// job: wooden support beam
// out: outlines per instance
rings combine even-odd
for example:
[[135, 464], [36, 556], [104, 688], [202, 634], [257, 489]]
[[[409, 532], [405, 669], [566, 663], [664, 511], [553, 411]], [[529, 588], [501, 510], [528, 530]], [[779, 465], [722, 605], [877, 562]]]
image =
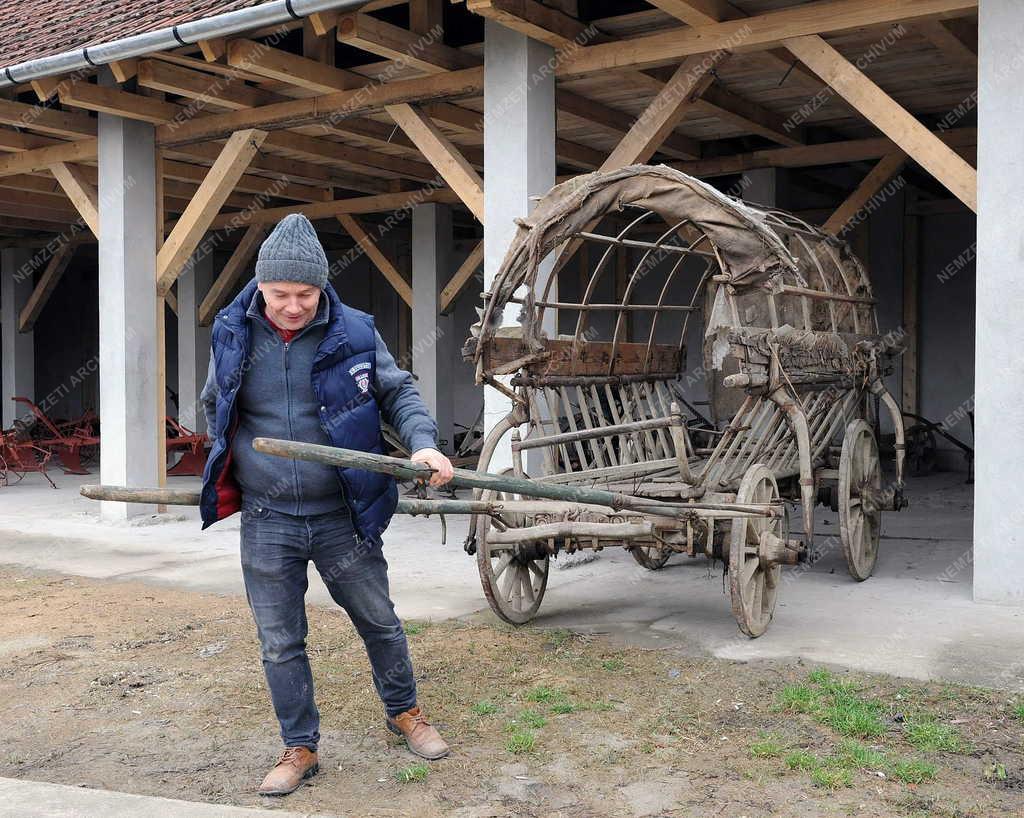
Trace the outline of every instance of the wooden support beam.
[[167, 293], [181, 271], [182, 267], [212, 223], [227, 196], [231, 191], [266, 137], [266, 133], [254, 130], [236, 132], [227, 142], [186, 210], [176, 224], [159, 251], [157, 258], [157, 288], [161, 295]]
[[100, 235], [100, 216], [97, 190], [77, 165], [59, 162], [51, 166], [50, 170], [89, 228], [98, 239]]
[[362, 250], [384, 276], [389, 283], [393, 287], [405, 304], [411, 307], [413, 302], [413, 296], [411, 286], [401, 274], [397, 268], [385, 255], [373, 239], [354, 216], [347, 214], [338, 214], [337, 219]]
[[367, 14], [356, 12], [343, 14], [337, 19], [337, 37], [340, 42], [386, 58], [429, 74], [477, 66], [481, 64], [480, 58], [445, 45], [431, 38], [429, 34], [419, 34], [382, 21]]
[[871, 199], [906, 163], [907, 157], [903, 151], [896, 151], [883, 157], [867, 175], [861, 183], [827, 220], [823, 226], [824, 230], [835, 235], [841, 235], [849, 222]]
[[136, 76], [139, 60], [137, 59], [124, 59], [109, 63], [109, 67], [116, 81], [120, 84], [126, 83]]
[[436, 31], [439, 37], [443, 30], [443, 18], [444, 0], [409, 0], [409, 29], [418, 34], [428, 34]]
[[222, 60], [226, 52], [226, 38], [212, 38], [214, 39], [201, 40], [197, 42], [204, 59], [208, 62], [217, 62]]
[[240, 39], [228, 41], [227, 50], [227, 65], [268, 78], [282, 81], [315, 91], [322, 94], [359, 88], [367, 83], [367, 77], [314, 60], [269, 47], [261, 43]]
[[240, 78], [216, 77], [159, 60], [140, 60], [137, 78], [138, 84], [143, 87], [175, 94], [230, 110], [250, 108], [281, 101], [283, 97], [273, 93], [247, 85]]
[[[272, 224], [291, 213], [302, 213], [312, 220], [332, 218], [342, 214], [362, 214], [379, 213], [410, 208], [423, 203], [438, 203], [453, 204], [459, 201], [458, 195], [449, 189], [424, 188], [416, 190], [396, 192], [371, 196], [362, 196], [325, 202], [302, 205], [261, 209], [253, 212], [251, 216], [252, 223]], [[223, 214], [214, 219], [211, 230], [231, 224], [233, 219], [238, 217], [234, 214]]]
[[923, 167], [976, 213], [977, 207], [977, 172], [966, 161], [929, 131], [926, 127], [888, 95], [834, 48], [819, 37], [801, 37], [785, 40], [785, 46], [797, 56], [915, 161]]
[[74, 81], [70, 77], [66, 76], [55, 76], [53, 77], [46, 77], [34, 80], [30, 83], [40, 102], [44, 102], [52, 98], [58, 91], [62, 84], [67, 84]]
[[430, 76], [368, 85], [358, 89], [304, 99], [298, 99], [253, 109], [197, 118], [176, 127], [164, 126], [157, 127], [157, 143], [162, 146], [180, 145], [203, 141], [246, 127], [288, 127], [356, 115], [378, 110], [389, 105], [415, 101], [476, 95], [482, 92], [484, 79], [483, 68], [472, 68]]
[[59, 162], [76, 162], [95, 159], [97, 155], [97, 139], [89, 139], [72, 142], [67, 142], [20, 152], [0, 157], [0, 177], [36, 172], [48, 169], [52, 165]]
[[[84, 137], [96, 137], [96, 121], [85, 114], [76, 112], [62, 111], [0, 98], [0, 123], [10, 125], [31, 131], [36, 131], [61, 137], [80, 140]], [[60, 89], [70, 88], [70, 83]]]
[[336, 50], [334, 38], [318, 35], [309, 17], [303, 19], [302, 32], [302, 56], [333, 67], [335, 63]]
[[51, 257], [39, 280], [29, 298], [19, 314], [18, 332], [26, 332], [32, 330], [50, 296], [55, 289], [73, 257], [76, 245], [69, 243], [62, 243]]
[[203, 299], [198, 310], [198, 322], [205, 327], [211, 324], [216, 314], [223, 305], [239, 279], [248, 267], [250, 261], [256, 253], [266, 234], [266, 226], [262, 224], [254, 224], [249, 226], [222, 270]]
[[[632, 115], [558, 87], [556, 91], [557, 106], [560, 111], [599, 126], [620, 137], [627, 132], [635, 119]], [[660, 150], [668, 155], [684, 159], [698, 159], [701, 155], [700, 141], [677, 133], [669, 133], [662, 144]]]
[[[884, 137], [875, 137], [866, 139], [837, 141], [815, 145], [766, 149], [752, 152], [701, 160], [670, 163], [674, 167], [691, 175], [704, 178], [741, 173], [748, 170], [773, 167], [809, 167], [872, 160], [876, 160], [898, 149], [891, 139]], [[977, 143], [977, 131], [973, 128], [962, 128], [934, 133], [940, 140], [954, 149], [968, 151]]]
[[694, 107], [723, 121], [733, 124], [747, 132], [760, 135], [777, 143], [788, 146], [795, 146], [805, 143], [799, 127], [787, 127], [787, 118], [739, 96], [733, 93], [720, 84], [715, 83], [705, 90], [701, 97], [694, 101]]
[[[467, 9], [482, 16], [490, 18], [537, 41], [543, 42], [558, 50], [563, 50], [574, 40], [577, 44], [588, 41], [587, 26], [559, 10], [543, 5], [535, 0], [467, 0]], [[590, 32], [591, 40], [595, 32]]]
[[648, 161], [660, 146], [666, 135], [672, 131], [681, 120], [687, 109], [707, 88], [713, 80], [711, 70], [725, 59], [726, 55], [722, 54], [713, 59], [694, 57], [688, 58], [676, 70], [672, 78], [652, 101], [601, 166], [602, 171], [615, 170], [629, 165]]
[[976, 31], [972, 42], [950, 27], [947, 22], [937, 19], [922, 20], [915, 24], [915, 28], [939, 50], [950, 63], [968, 71], [976, 72], [978, 61]]
[[320, 37], [324, 37], [332, 33], [336, 25], [339, 12], [316, 12], [307, 18], [315, 34]]
[[484, 240], [481, 239], [441, 291], [440, 296], [440, 312], [445, 315], [461, 293], [473, 278], [474, 275], [483, 263], [484, 257]]
[[462, 154], [421, 110], [410, 105], [400, 104], [385, 107], [388, 113], [418, 147], [430, 163], [480, 222], [484, 221], [483, 181]]
[[63, 88], [58, 92], [61, 104], [148, 122], [155, 125], [173, 122], [176, 118], [184, 116], [182, 107], [164, 100], [139, 95], [113, 87], [96, 85], [85, 83], [78, 83]]
[[795, 37], [843, 32], [865, 27], [971, 12], [977, 7], [977, 0], [892, 0], [883, 4], [873, 0], [819, 0], [744, 18], [680, 29], [613, 42], [587, 46], [565, 56], [556, 69], [556, 76], [568, 78], [605, 70], [629, 67], [639, 68], [668, 64], [691, 55], [726, 50], [737, 52], [762, 51], [781, 45], [792, 51], [784, 41]]

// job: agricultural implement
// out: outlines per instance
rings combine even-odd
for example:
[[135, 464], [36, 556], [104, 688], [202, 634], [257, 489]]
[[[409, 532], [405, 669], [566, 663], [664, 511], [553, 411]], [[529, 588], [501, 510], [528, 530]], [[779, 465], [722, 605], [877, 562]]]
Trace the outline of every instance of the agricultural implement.
[[[471, 514], [467, 553], [475, 554], [485, 595], [496, 614], [512, 624], [527, 623], [537, 612], [545, 594], [551, 558], [581, 550], [623, 546], [644, 569], [659, 570], [676, 553], [722, 560], [727, 564], [733, 614], [742, 631], [753, 638], [765, 632], [774, 615], [782, 569], [812, 556], [815, 506], [820, 502], [838, 513], [840, 538], [849, 572], [856, 581], [869, 578], [877, 560], [882, 511], [903, 508], [904, 426], [898, 405], [882, 381], [899, 338], [879, 334], [869, 276], [845, 243], [787, 213], [748, 205], [670, 168], [637, 166], [573, 179], [553, 189], [523, 221], [485, 300], [463, 354], [475, 367], [476, 380], [504, 395], [509, 410], [482, 441], [478, 472], [456, 469], [453, 485], [474, 489], [472, 500], [401, 499], [399, 513]], [[423, 481], [430, 469], [409, 461], [293, 441], [256, 439], [255, 449], [270, 454]], [[883, 407], [894, 434], [895, 477], [884, 486], [876, 432]], [[82, 493], [101, 499], [172, 503], [166, 490], [140, 497], [138, 490], [85, 486]], [[790, 538], [787, 508], [800, 502], [803, 534]], [[519, 310], [518, 324], [506, 326], [510, 307]]]

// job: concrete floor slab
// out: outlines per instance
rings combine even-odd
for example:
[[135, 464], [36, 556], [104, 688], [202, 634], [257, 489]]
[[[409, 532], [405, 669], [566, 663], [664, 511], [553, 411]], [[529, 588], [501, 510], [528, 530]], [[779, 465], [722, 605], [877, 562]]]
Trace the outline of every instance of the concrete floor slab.
[[[143, 815], [158, 816], [162, 818], [253, 818], [270, 814], [278, 818], [315, 818], [314, 814], [275, 810], [271, 813], [264, 809], [210, 804], [115, 792], [41, 782], [0, 778], [0, 818], [116, 818], [136, 818]], [[326, 814], [318, 814], [318, 818], [329, 818]]]
[[[816, 539], [824, 556], [814, 564], [785, 569], [775, 618], [767, 634], [753, 641], [740, 634], [733, 619], [720, 565], [676, 556], [658, 573], [639, 568], [626, 552], [606, 548], [597, 560], [565, 570], [552, 569], [546, 597], [534, 624], [541, 627], [566, 627], [627, 642], [737, 660], [796, 659], [919, 678], [935, 678], [1014, 689], [1024, 688], [1024, 610], [973, 603], [971, 596], [971, 491], [962, 473], [948, 472], [912, 480], [907, 488], [912, 507], [900, 513], [884, 515], [882, 550], [874, 577], [861, 584], [848, 577], [838, 541], [836, 514], [818, 508]], [[54, 492], [35, 474], [18, 485], [0, 489], [0, 563], [109, 579], [133, 579], [201, 591], [241, 594], [237, 516], [201, 533], [196, 509], [173, 509], [169, 514], [128, 524], [101, 523], [94, 503], [78, 496], [77, 484], [96, 479], [56, 476], [60, 489]], [[448, 544], [441, 545], [439, 521], [399, 517], [387, 533], [385, 550], [390, 566], [392, 593], [401, 617], [416, 619], [491, 617], [483, 597], [474, 560], [462, 552], [466, 518], [448, 518]], [[312, 578], [309, 599], [315, 604], [332, 604], [321, 582]], [[170, 484], [182, 487], [199, 485], [196, 479], [172, 477]]]

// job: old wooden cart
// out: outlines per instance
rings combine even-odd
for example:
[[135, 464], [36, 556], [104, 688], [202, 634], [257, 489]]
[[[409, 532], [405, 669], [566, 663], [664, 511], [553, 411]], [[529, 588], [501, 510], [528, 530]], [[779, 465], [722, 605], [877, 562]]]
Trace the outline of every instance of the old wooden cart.
[[[773, 619], [781, 567], [809, 557], [817, 500], [838, 511], [840, 541], [851, 575], [859, 581], [871, 575], [878, 552], [881, 511], [903, 507], [903, 426], [899, 407], [881, 381], [895, 338], [880, 335], [868, 275], [845, 243], [791, 215], [746, 204], [670, 168], [637, 166], [578, 178], [554, 188], [522, 222], [463, 353], [476, 365], [476, 378], [505, 394], [511, 407], [483, 444], [479, 469], [490, 472], [501, 451], [513, 474], [554, 485], [598, 487], [651, 503], [650, 510], [521, 502], [518, 496], [478, 490], [478, 500], [506, 503], [507, 513], [474, 516], [466, 549], [476, 554], [485, 595], [496, 614], [512, 623], [528, 622], [542, 605], [551, 557], [581, 549], [622, 546], [645, 568], [659, 569], [675, 552], [723, 559], [727, 564], [733, 612], [743, 633], [758, 637]], [[884, 488], [876, 433], [879, 404], [886, 409], [895, 432], [896, 477]], [[786, 501], [802, 501], [802, 540], [789, 539]], [[687, 367], [687, 341], [702, 350], [694, 366]], [[711, 418], [695, 409], [704, 391]]]

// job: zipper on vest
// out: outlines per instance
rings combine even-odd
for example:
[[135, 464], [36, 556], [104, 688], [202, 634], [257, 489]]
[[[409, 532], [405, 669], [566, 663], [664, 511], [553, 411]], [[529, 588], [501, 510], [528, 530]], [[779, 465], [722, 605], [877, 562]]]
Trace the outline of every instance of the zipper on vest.
[[[289, 375], [290, 367], [289, 354], [290, 342], [283, 342], [283, 351], [285, 382], [285, 391], [287, 407], [288, 429], [289, 439], [295, 440], [294, 435], [292, 417], [292, 394]], [[301, 503], [302, 489], [298, 469], [298, 460], [292, 460], [295, 491], [296, 515], [301, 515]]]

